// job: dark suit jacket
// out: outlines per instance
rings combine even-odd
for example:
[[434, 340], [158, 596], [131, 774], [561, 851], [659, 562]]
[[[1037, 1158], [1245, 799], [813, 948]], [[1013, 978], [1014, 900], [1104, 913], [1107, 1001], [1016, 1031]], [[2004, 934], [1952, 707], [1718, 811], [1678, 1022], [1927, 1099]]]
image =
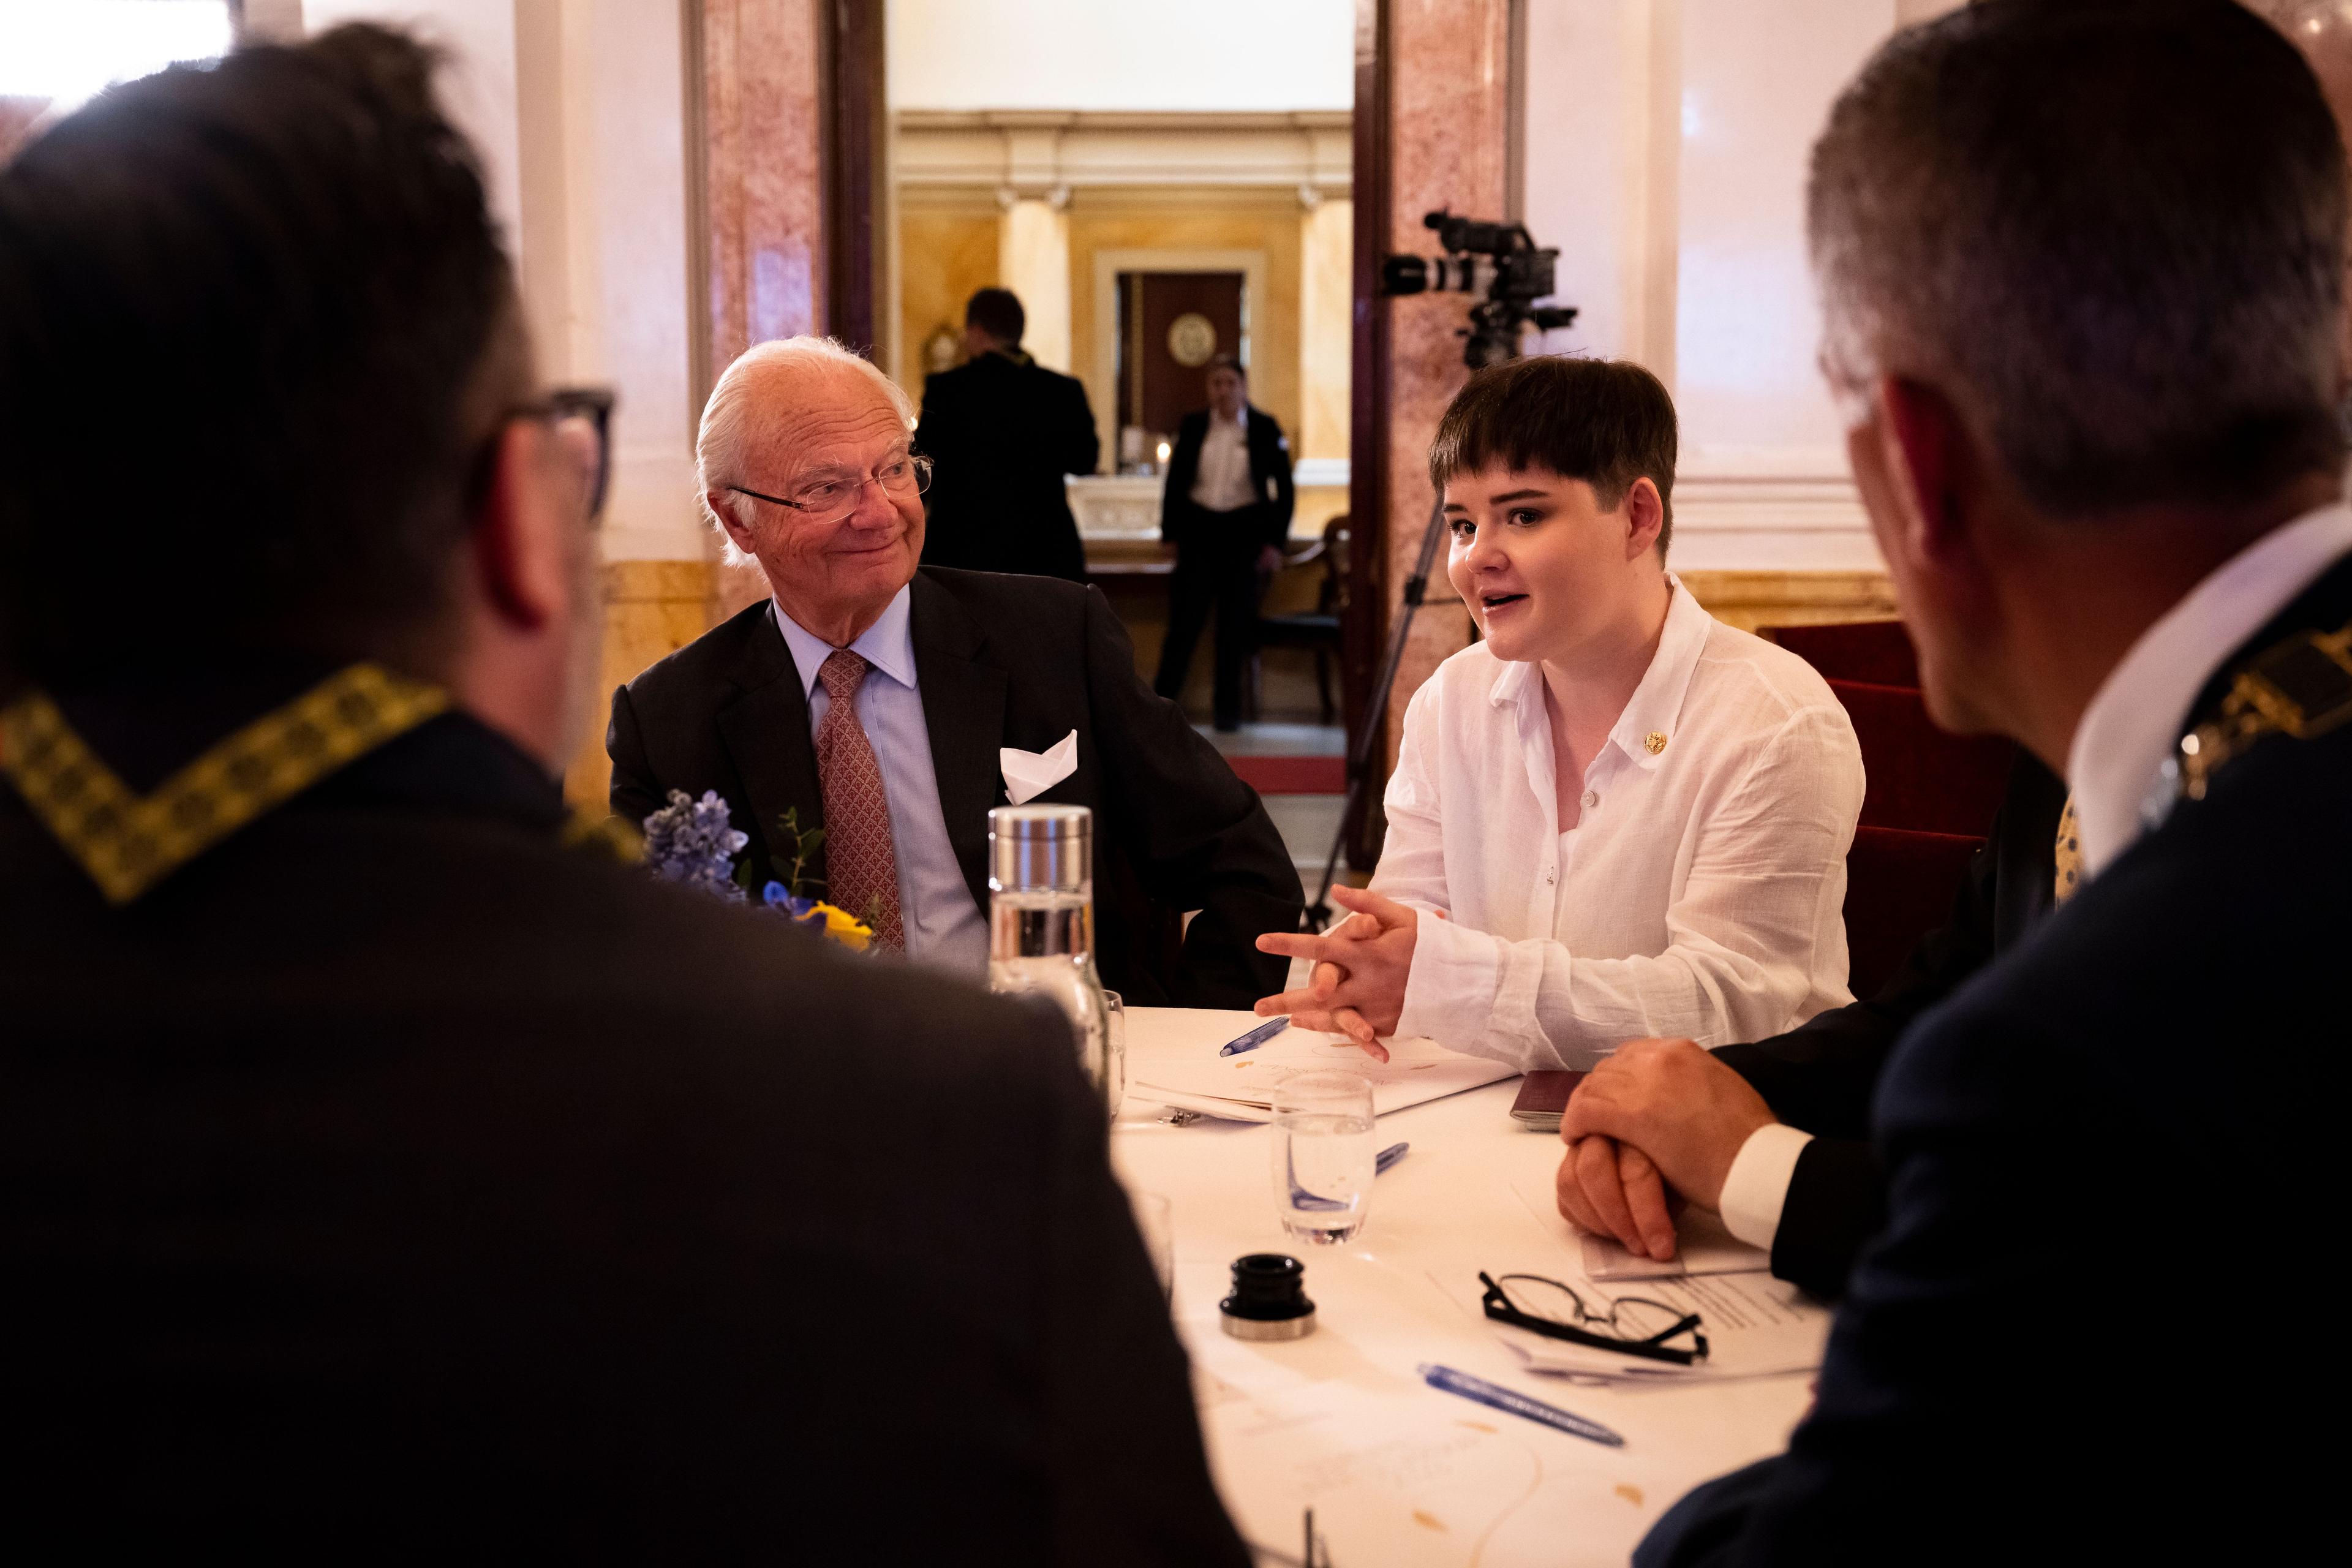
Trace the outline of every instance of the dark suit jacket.
[[2053, 904], [2054, 841], [2066, 795], [2064, 782], [2021, 750], [1990, 840], [1974, 857], [1948, 922], [1921, 939], [1902, 967], [1875, 996], [1821, 1014], [1796, 1029], [1760, 1042], [1720, 1047], [1716, 1053], [1756, 1087], [1781, 1121], [1816, 1135], [1798, 1159], [1772, 1251], [1772, 1272], [1826, 1298], [1840, 1295], [1860, 1248], [1885, 1218], [1885, 1183], [1866, 1135], [1870, 1100], [1897, 1039], [1913, 1019], [1947, 998], [1995, 957], [2018, 943]]
[[[1862, 1257], [1836, 1320], [1814, 1406], [1787, 1451], [1686, 1497], [1644, 1543], [1636, 1563], [2299, 1561], [2334, 1521], [2338, 1450], [2308, 1423], [2341, 1406], [2347, 1378], [2326, 1344], [2335, 1297], [2295, 1264], [2328, 1244], [2330, 1196], [2340, 1181], [2346, 1097], [2345, 892], [2352, 879], [2352, 724], [2309, 740], [2270, 737], [2221, 769], [2204, 800], [2181, 803], [2013, 950], [1908, 1030], [1877, 1089], [1873, 1129], [1890, 1176], [1889, 1223]], [[2242, 647], [2223, 671], [2298, 630], [2337, 629], [2352, 620], [2352, 558]], [[2185, 731], [2220, 702], [2218, 680], [2182, 723]]]
[[[1252, 550], [1268, 544], [1280, 548], [1286, 540], [1296, 504], [1290, 449], [1276, 420], [1254, 405], [1246, 408], [1247, 437], [1254, 487], [1259, 499], [1238, 522]], [[1207, 512], [1190, 500], [1208, 428], [1209, 411], [1203, 409], [1185, 416], [1172, 451], [1162, 496], [1162, 541], [1179, 546], [1207, 538], [1207, 531], [1235, 526], [1233, 519]]]
[[923, 559], [929, 565], [1087, 580], [1083, 548], [1064, 485], [1065, 475], [1093, 473], [1099, 451], [1095, 424], [1082, 383], [1004, 353], [990, 353], [927, 379], [915, 447], [937, 464], [927, 502], [929, 520]]
[[[539, 767], [471, 720], [445, 715], [239, 832], [125, 909], [111, 909], [0, 779], [0, 1281], [11, 1329], [0, 1352], [0, 1504], [14, 1544], [61, 1538], [71, 1555], [591, 1561], [1039, 1562], [1246, 1562], [1207, 1480], [1181, 1352], [1106, 1153], [1105, 1128], [1053, 1020], [898, 965], [853, 959], [754, 913], [561, 847], [562, 801]], [[63, 700], [75, 723], [144, 743], [222, 691], [220, 688]], [[216, 714], [224, 729], [307, 683]]]
[[[1051, 580], [922, 568], [913, 581], [912, 638], [943, 816], [968, 886], [984, 916], [990, 907], [985, 860], [988, 810], [1006, 803], [998, 752], [1005, 746], [1041, 752], [1077, 730], [1077, 770], [1035, 800], [1090, 806], [1095, 815], [1097, 961], [1104, 984], [1133, 1004], [1243, 1008], [1279, 989], [1286, 962], [1255, 951], [1259, 933], [1297, 929], [1304, 897], [1293, 862], [1258, 799], [1180, 713], [1136, 678], [1129, 637], [1100, 592]], [[760, 879], [773, 874], [777, 820], [791, 808], [803, 827], [823, 823], [823, 801], [803, 689], [770, 605], [763, 601], [649, 668], [614, 694], [609, 737], [614, 811], [638, 820], [665, 803], [668, 790], [718, 791], [728, 802]], [[1176, 952], [1177, 917], [1199, 912]]]

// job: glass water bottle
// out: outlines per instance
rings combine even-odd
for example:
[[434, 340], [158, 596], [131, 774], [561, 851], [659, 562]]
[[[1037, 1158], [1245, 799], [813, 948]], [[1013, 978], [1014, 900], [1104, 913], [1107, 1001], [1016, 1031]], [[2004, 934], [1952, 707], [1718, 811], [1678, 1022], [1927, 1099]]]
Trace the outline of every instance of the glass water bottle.
[[1080, 1067], [1102, 1098], [1107, 1120], [1116, 1115], [1124, 1093], [1125, 1062], [1108, 1026], [1105, 996], [1093, 959], [1091, 811], [1082, 805], [1003, 806], [990, 811], [991, 988], [999, 993], [1034, 993], [1052, 998], [1070, 1018]]

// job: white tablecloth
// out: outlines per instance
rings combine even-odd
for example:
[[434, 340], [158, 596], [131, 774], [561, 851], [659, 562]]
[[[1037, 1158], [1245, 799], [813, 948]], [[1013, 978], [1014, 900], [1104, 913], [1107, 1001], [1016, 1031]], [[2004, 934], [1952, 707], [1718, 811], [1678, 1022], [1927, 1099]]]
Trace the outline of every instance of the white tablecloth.
[[[1559, 1144], [1509, 1120], [1516, 1079], [1381, 1118], [1381, 1146], [1409, 1140], [1411, 1153], [1378, 1182], [1366, 1226], [1351, 1243], [1318, 1247], [1289, 1240], [1276, 1217], [1269, 1173], [1271, 1129], [1207, 1119], [1180, 1129], [1159, 1121], [1160, 1109], [1131, 1096], [1113, 1131], [1113, 1162], [1131, 1190], [1167, 1197], [1174, 1237], [1176, 1324], [1192, 1354], [1211, 1458], [1229, 1510], [1247, 1540], [1297, 1558], [1302, 1509], [1310, 1503], [1336, 1568], [1399, 1564], [1622, 1564], [1645, 1530], [1690, 1486], [1780, 1449], [1810, 1401], [1810, 1377], [1788, 1376], [1664, 1389], [1593, 1388], [1525, 1372], [1476, 1311], [1476, 1272], [1574, 1270], [1565, 1223], [1538, 1205]], [[1318, 1331], [1298, 1342], [1252, 1344], [1223, 1334], [1217, 1311], [1234, 1258], [1263, 1250], [1300, 1257], [1319, 1318]], [[1608, 1426], [1627, 1438], [1622, 1450], [1594, 1444], [1424, 1386], [1415, 1372], [1419, 1363], [1440, 1363], [1512, 1387]], [[1206, 1055], [1255, 1022], [1243, 1013], [1134, 1008], [1128, 1013], [1129, 1062], [1163, 1051]]]

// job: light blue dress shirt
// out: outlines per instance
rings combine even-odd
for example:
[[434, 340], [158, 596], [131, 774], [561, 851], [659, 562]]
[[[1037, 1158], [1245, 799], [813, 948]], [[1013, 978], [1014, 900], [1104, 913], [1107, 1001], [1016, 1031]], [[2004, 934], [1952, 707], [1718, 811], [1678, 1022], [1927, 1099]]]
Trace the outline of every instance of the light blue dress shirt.
[[[897, 867], [903, 931], [909, 958], [978, 978], [987, 972], [988, 925], [964, 879], [944, 822], [911, 640], [910, 588], [902, 587], [877, 621], [848, 647], [871, 665], [856, 699], [857, 716], [877, 759], [885, 787]], [[833, 699], [821, 681], [821, 668], [835, 647], [803, 629], [777, 605], [775, 616], [804, 687], [812, 740]]]

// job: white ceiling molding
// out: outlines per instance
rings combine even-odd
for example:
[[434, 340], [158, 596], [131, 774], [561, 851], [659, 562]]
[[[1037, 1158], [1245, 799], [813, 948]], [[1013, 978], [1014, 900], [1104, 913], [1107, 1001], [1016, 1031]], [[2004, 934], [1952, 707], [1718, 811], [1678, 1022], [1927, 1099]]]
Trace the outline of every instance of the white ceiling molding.
[[897, 117], [896, 174], [901, 189], [951, 187], [1010, 191], [1014, 197], [1039, 197], [1057, 189], [1116, 186], [1244, 186], [1292, 191], [1307, 205], [1350, 192], [1352, 116], [1345, 111], [1150, 113], [1120, 111], [977, 110], [973, 111], [901, 110]]

